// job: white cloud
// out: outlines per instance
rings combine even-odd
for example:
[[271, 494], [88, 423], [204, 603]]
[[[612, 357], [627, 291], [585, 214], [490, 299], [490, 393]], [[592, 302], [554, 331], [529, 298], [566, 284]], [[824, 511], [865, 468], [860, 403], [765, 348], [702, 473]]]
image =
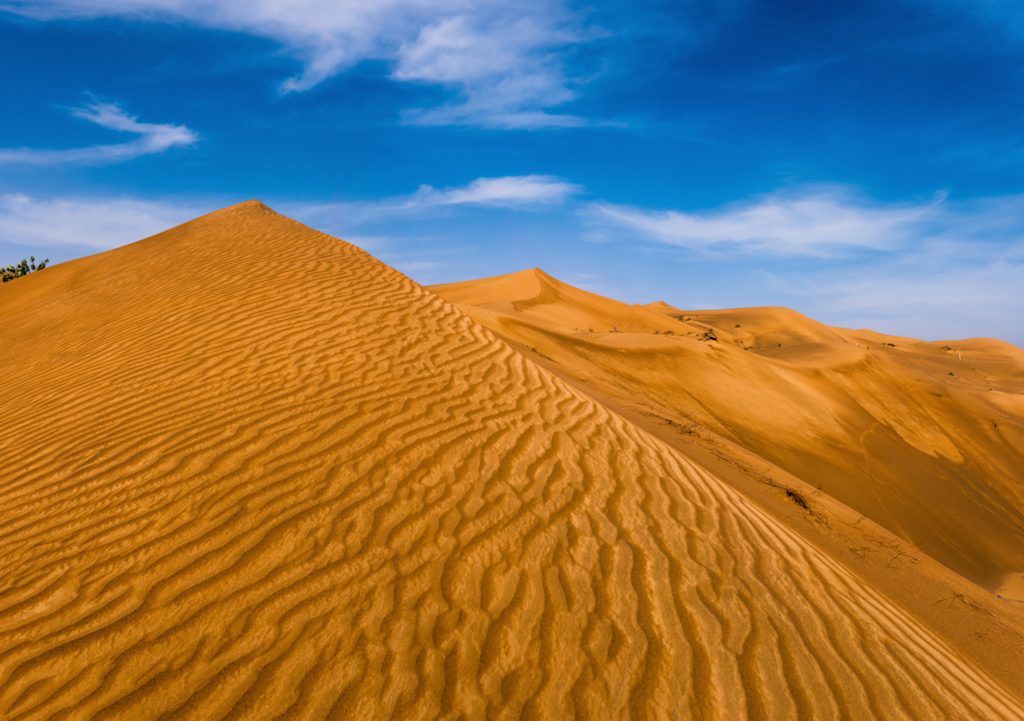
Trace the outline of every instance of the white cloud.
[[915, 237], [921, 225], [933, 221], [939, 212], [941, 200], [921, 204], [885, 205], [862, 201], [846, 191], [834, 189], [819, 189], [790, 194], [777, 194], [711, 211], [686, 212], [671, 210], [651, 210], [619, 205], [595, 203], [587, 211], [588, 219], [597, 227], [606, 226], [633, 233], [647, 240], [701, 251], [780, 255], [830, 256], [854, 249], [886, 250], [897, 247]]
[[579, 124], [580, 119], [547, 111], [573, 98], [557, 50], [578, 40], [569, 28], [571, 19], [561, 0], [375, 0], [362, 2], [331, 0], [255, 0], [243, 3], [232, 0], [0, 0], [0, 9], [40, 20], [116, 17], [159, 22], [184, 22], [207, 28], [235, 31], [273, 39], [304, 63], [302, 73], [282, 83], [282, 92], [304, 91], [365, 59], [382, 60], [391, 63], [394, 80], [438, 84], [457, 90], [460, 100], [440, 108], [406, 114], [409, 121], [427, 124], [468, 124], [498, 127], [532, 127]]
[[116, 104], [95, 102], [71, 111], [74, 116], [105, 128], [138, 136], [136, 140], [121, 143], [68, 149], [0, 148], [0, 164], [46, 165], [107, 163], [128, 160], [145, 155], [161, 153], [175, 147], [192, 145], [199, 139], [187, 126], [140, 122], [136, 117], [128, 114]]
[[769, 273], [755, 270], [749, 277], [750, 286], [761, 286], [760, 298], [744, 302], [791, 304], [828, 323], [936, 339], [987, 335], [1024, 343], [1024, 238], [1024, 195], [959, 201], [940, 193], [926, 202], [894, 204], [870, 201], [844, 188], [812, 188], [771, 195], [715, 209], [696, 212], [663, 211], [596, 203], [583, 206], [589, 229], [607, 239], [643, 241], [684, 248], [708, 259], [734, 258], [748, 268], [753, 260], [768, 262]]
[[423, 184], [416, 192], [401, 203], [402, 207], [409, 209], [437, 206], [468, 205], [499, 207], [521, 207], [560, 204], [582, 191], [581, 187], [552, 176], [540, 175], [525, 175], [488, 178], [478, 178], [465, 186], [440, 190]]
[[415, 39], [400, 46], [394, 77], [400, 80], [451, 85], [460, 89], [464, 101], [429, 110], [407, 113], [407, 117], [422, 124], [457, 124], [476, 123], [495, 127], [516, 128], [581, 125], [582, 120], [574, 116], [547, 112], [540, 108], [560, 105], [573, 99], [574, 94], [567, 86], [553, 48], [573, 41], [573, 36], [538, 17], [530, 16], [504, 18], [490, 25], [476, 25], [468, 16], [460, 15], [423, 28]]
[[[864, 247], [834, 240], [832, 249], [870, 248], [874, 251], [857, 255], [825, 254], [794, 239], [800, 228], [767, 223], [789, 251], [770, 264], [742, 263], [736, 265], [754, 295], [745, 302], [793, 305], [824, 322], [934, 339], [980, 336], [1000, 337], [1024, 345], [1024, 231], [1024, 195], [968, 201], [948, 200], [897, 206], [873, 203], [833, 190], [829, 207], [845, 226], [890, 233], [886, 239]], [[445, 247], [448, 235], [429, 236], [438, 229], [428, 223], [431, 211], [459, 208], [544, 209], [572, 203], [582, 188], [552, 176], [531, 175], [478, 179], [463, 186], [436, 189], [426, 185], [411, 194], [374, 202], [274, 205], [281, 211], [381, 254], [384, 260], [426, 281], [443, 268], [446, 275], [455, 273], [466, 250]], [[0, 243], [40, 248], [36, 255], [58, 256], [61, 247], [107, 249], [159, 232], [213, 209], [221, 203], [100, 197], [44, 198], [0, 193]], [[764, 198], [703, 214], [722, 226], [731, 211], [748, 220], [736, 225], [747, 232], [721, 234], [728, 239], [749, 234], [749, 210], [770, 202]], [[735, 244], [730, 240], [725, 247], [758, 259], [779, 254], [761, 244]], [[384, 235], [350, 235], [367, 221], [378, 224]], [[755, 216], [764, 218], [793, 217], [796, 212], [785, 203], [786, 211]], [[416, 219], [414, 238], [403, 230], [402, 219]], [[766, 283], [764, 267], [776, 281]], [[588, 278], [586, 285], [601, 293]], [[865, 218], [851, 219], [859, 211]]]
[[40, 198], [17, 194], [0, 194], [0, 239], [11, 244], [49, 248], [64, 246], [92, 247], [98, 250], [111, 248], [135, 241], [177, 225], [212, 209], [199, 207], [188, 203], [143, 200], [131, 198]]
[[799, 284], [803, 296], [816, 308], [815, 313], [833, 324], [938, 340], [972, 337], [996, 337], [1024, 345], [1024, 294], [1020, 290], [1024, 285], [1024, 263], [969, 255], [944, 267], [935, 267], [929, 260], [930, 251], [925, 250], [902, 256], [898, 262], [853, 269], [837, 268], [827, 273], [804, 277]]
[[933, 211], [931, 222], [919, 228], [918, 236], [894, 253], [883, 254], [864, 265], [838, 266], [825, 276], [801, 278], [802, 293], [815, 296], [825, 314], [838, 323], [936, 339], [982, 336], [1003, 338], [1019, 344], [1024, 343], [1024, 294], [1020, 290], [1024, 285], [1024, 196], [1007, 196], [968, 201], [947, 201]]
[[562, 204], [583, 191], [582, 187], [553, 176], [541, 175], [477, 178], [465, 186], [439, 189], [422, 184], [417, 191], [409, 195], [387, 198], [377, 201], [292, 204], [285, 210], [304, 222], [326, 229], [349, 229], [369, 221], [394, 219], [403, 215], [461, 206], [529, 210]]
[[[113, 248], [162, 231], [215, 209], [219, 204], [172, 200], [149, 200], [130, 197], [57, 197], [45, 198], [15, 193], [0, 194], [0, 242], [38, 247], [80, 246], [101, 249]], [[348, 233], [363, 221], [447, 207], [483, 207], [527, 210], [562, 203], [582, 189], [552, 176], [528, 175], [478, 179], [464, 186], [439, 190], [426, 185], [410, 195], [370, 202], [330, 203], [283, 203], [278, 208], [284, 213], [373, 250], [379, 250], [397, 241], [394, 235], [352, 235]]]

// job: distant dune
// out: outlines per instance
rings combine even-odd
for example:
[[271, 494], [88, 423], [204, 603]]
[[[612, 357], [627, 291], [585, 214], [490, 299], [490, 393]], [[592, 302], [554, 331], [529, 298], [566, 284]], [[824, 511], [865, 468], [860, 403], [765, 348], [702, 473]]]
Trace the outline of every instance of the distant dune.
[[1020, 659], [1024, 653], [1024, 375], [1024, 350], [991, 339], [930, 343], [826, 326], [789, 309], [764, 307], [715, 311], [685, 311], [660, 301], [637, 307], [578, 289], [535, 268], [513, 274], [432, 287], [535, 361], [712, 471], [790, 527], [910, 609], [965, 652], [995, 670], [1019, 690], [1024, 688]]
[[[837, 363], [817, 364], [820, 381], [795, 350], [767, 348], [780, 330], [719, 329], [721, 319], [681, 322], [648, 307], [618, 318], [613, 302], [586, 293], [566, 303], [570, 288], [536, 272], [498, 282], [473, 316], [537, 348], [520, 353], [460, 309], [357, 249], [250, 202], [214, 213], [133, 245], [47, 269], [0, 289], [2, 395], [0, 405], [0, 719], [808, 719], [1021, 719], [1024, 709], [1011, 677], [958, 643], [684, 453], [534, 361], [581, 364], [569, 375], [622, 373], [623, 393], [651, 389], [646, 365], [631, 378], [631, 359], [644, 358], [675, 394], [674, 376], [694, 389], [694, 402], [716, 397], [697, 420], [756, 448], [768, 422], [795, 448], [822, 438], [844, 459], [850, 421], [895, 411], [884, 379], [918, 368], [926, 393], [912, 392], [916, 411], [861, 439], [866, 457], [914, 448], [932, 474], [965, 453], [959, 434], [971, 423], [923, 396], [937, 390], [951, 406], [990, 394], [1002, 414], [978, 454], [1019, 438], [1019, 396], [1011, 382], [987, 391], [1006, 348], [965, 343], [955, 351], [828, 330], [870, 348], [812, 349]], [[908, 518], [911, 505], [924, 515], [909, 533], [953, 534], [951, 520], [928, 505], [959, 503], [982, 539], [949, 541], [944, 548], [980, 573], [1011, 568], [1017, 557], [985, 524], [1016, 528], [1020, 496], [1007, 497], [1016, 476], [983, 483], [991, 469], [982, 466], [953, 500], [950, 479], [907, 486], [899, 473], [874, 482], [905, 484], [880, 505], [893, 518]], [[785, 385], [766, 408], [751, 395], [766, 380]], [[952, 382], [939, 375], [958, 353], [968, 357]], [[466, 305], [472, 294], [450, 286], [438, 292]], [[747, 359], [726, 377], [718, 357]], [[518, 284], [540, 291], [523, 299], [507, 297]], [[857, 405], [862, 386], [874, 391], [874, 405]], [[714, 327], [718, 342], [684, 336]], [[674, 364], [690, 357], [703, 359], [688, 371]]]
[[434, 287], [437, 294], [470, 308], [476, 317], [504, 337], [530, 346], [559, 363], [570, 374], [618, 387], [622, 396], [682, 422], [692, 422], [754, 452], [868, 516], [963, 575], [995, 591], [1024, 569], [1024, 351], [1005, 342], [982, 339], [934, 343], [829, 327], [786, 308], [754, 308], [714, 311], [681, 311], [661, 302], [635, 307], [577, 289], [535, 269], [501, 277]]

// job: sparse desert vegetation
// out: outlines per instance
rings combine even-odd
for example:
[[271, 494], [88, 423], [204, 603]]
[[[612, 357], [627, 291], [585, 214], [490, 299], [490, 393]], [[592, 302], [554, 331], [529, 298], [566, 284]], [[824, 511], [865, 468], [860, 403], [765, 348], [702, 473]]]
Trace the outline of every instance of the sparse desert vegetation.
[[44, 260], [37, 263], [35, 257], [32, 256], [27, 259], [22, 259], [19, 263], [0, 267], [0, 282], [7, 283], [18, 278], [26, 276], [31, 273], [45, 269], [49, 263], [49, 259]]

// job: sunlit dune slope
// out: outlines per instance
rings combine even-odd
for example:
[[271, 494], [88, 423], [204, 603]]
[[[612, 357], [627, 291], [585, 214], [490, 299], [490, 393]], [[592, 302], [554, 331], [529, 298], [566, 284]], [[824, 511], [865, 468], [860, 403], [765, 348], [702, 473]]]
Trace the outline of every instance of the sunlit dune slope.
[[355, 248], [250, 203], [220, 211], [131, 246], [48, 269], [0, 289], [4, 391], [0, 406], [0, 719], [534, 718], [1020, 719], [1024, 706], [906, 613], [686, 459], [533, 364], [451, 305]]
[[1003, 342], [985, 339], [933, 343], [828, 327], [786, 308], [758, 308], [716, 311], [681, 311], [661, 302], [637, 307], [582, 291], [535, 269], [506, 276], [435, 287], [435, 292], [470, 309], [474, 316], [507, 338], [521, 342], [586, 380], [602, 380], [634, 398], [696, 422], [777, 464], [889, 528], [960, 573], [992, 589], [1013, 590], [1024, 567], [1024, 351]]

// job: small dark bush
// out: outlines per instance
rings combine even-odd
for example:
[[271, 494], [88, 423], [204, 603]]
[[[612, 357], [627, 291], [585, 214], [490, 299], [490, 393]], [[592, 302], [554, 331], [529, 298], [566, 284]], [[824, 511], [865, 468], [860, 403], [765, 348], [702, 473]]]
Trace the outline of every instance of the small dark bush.
[[809, 504], [802, 494], [795, 490], [786, 488], [785, 491], [787, 497], [800, 507], [806, 510], [810, 510]]
[[0, 281], [6, 283], [17, 278], [25, 276], [33, 272], [44, 269], [50, 261], [46, 259], [37, 264], [34, 255], [28, 259], [22, 259], [17, 265], [8, 265], [5, 267], [0, 267]]

